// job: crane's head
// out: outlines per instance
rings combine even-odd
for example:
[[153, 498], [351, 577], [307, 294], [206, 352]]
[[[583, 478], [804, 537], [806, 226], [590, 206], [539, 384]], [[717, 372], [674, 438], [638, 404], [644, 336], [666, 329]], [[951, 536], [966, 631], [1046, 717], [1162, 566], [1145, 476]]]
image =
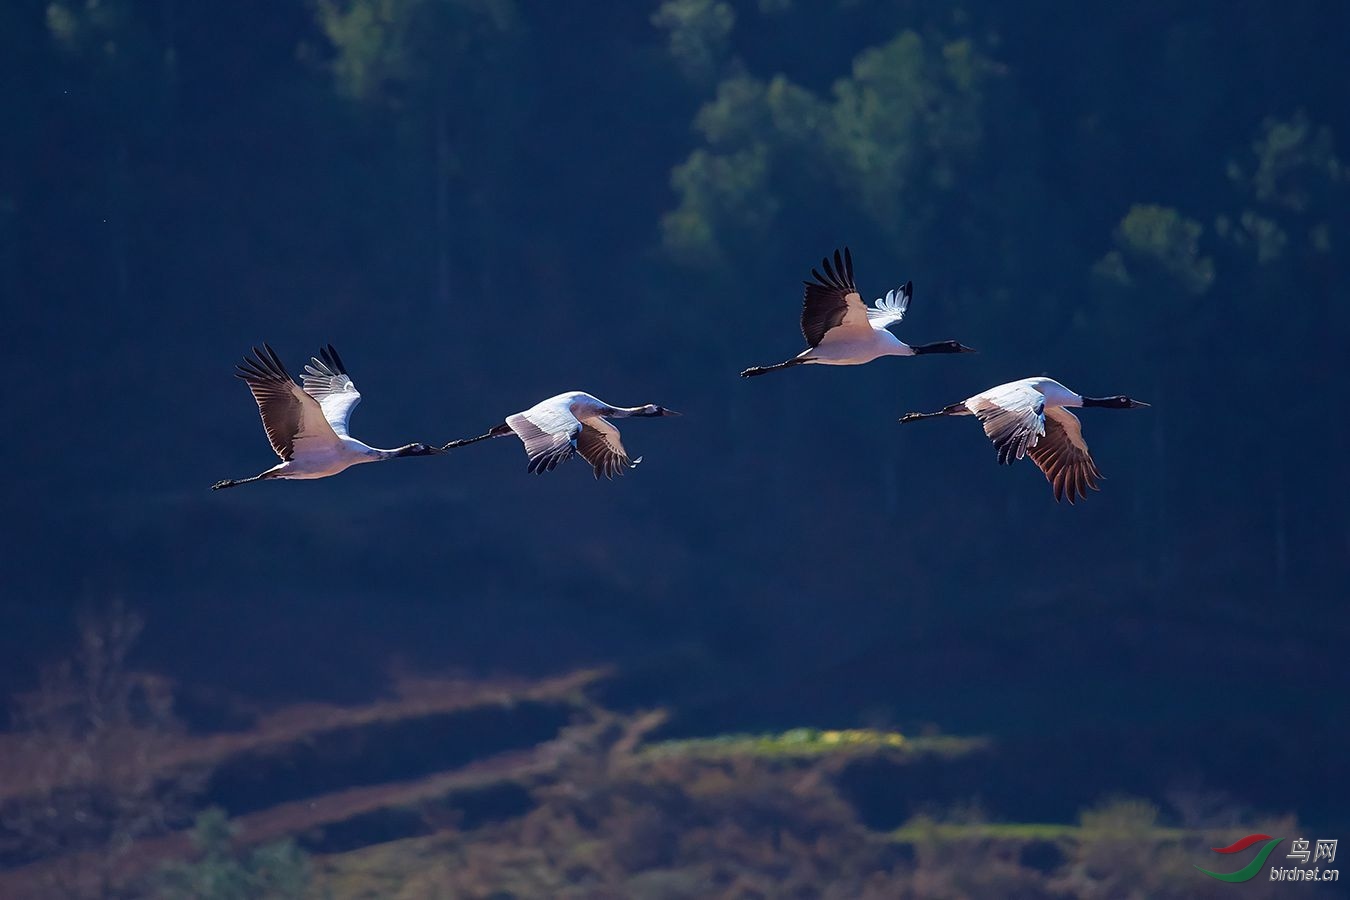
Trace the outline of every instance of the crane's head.
[[1122, 395], [1101, 398], [1083, 398], [1083, 407], [1098, 407], [1118, 409], [1145, 408], [1150, 406], [1151, 404]]
[[658, 417], [679, 416], [683, 414], [651, 403], [643, 406], [637, 415], [645, 417]]

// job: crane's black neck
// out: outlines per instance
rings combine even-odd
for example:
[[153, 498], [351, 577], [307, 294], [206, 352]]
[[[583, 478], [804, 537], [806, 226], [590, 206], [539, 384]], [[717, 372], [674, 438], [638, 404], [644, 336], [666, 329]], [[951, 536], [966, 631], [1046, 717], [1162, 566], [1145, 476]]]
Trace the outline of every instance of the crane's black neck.
[[416, 442], [394, 449], [387, 458], [399, 458], [434, 455], [444, 452], [443, 448], [430, 446], [424, 443]]
[[971, 348], [965, 346], [954, 340], [948, 340], [912, 346], [913, 352], [917, 355], [943, 353], [952, 353], [973, 352]]
[[1125, 408], [1130, 405], [1130, 398], [1118, 395], [1102, 398], [1082, 397], [1082, 407]]

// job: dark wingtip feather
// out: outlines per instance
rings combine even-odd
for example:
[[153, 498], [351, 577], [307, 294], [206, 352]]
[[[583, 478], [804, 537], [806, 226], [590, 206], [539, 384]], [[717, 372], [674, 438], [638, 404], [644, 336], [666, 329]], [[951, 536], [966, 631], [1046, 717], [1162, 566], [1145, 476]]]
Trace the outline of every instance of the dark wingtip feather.
[[284, 378], [289, 379], [289, 375], [284, 365], [275, 351], [269, 344], [264, 343], [264, 347], [269, 357], [273, 374], [280, 378]]
[[347, 374], [345, 365], [337, 351], [333, 345], [329, 343], [326, 348], [331, 360], [331, 364], [334, 368], [337, 374]]

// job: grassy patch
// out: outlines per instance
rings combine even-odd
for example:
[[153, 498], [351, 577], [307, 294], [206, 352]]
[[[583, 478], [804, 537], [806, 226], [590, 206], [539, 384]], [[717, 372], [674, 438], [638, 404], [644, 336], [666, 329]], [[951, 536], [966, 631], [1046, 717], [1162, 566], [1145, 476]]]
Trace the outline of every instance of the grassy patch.
[[927, 841], [956, 841], [1001, 840], [1016, 842], [1047, 841], [1081, 841], [1085, 839], [1125, 838], [1156, 842], [1173, 842], [1197, 836], [1198, 833], [1177, 828], [1153, 827], [1144, 833], [1134, 830], [1115, 832], [1084, 828], [1080, 825], [1053, 823], [995, 823], [989, 822], [967, 823], [936, 822], [928, 820], [913, 820], [889, 833], [892, 840], [902, 843], [915, 843]]
[[945, 736], [910, 738], [897, 732], [868, 729], [827, 730], [808, 728], [799, 728], [780, 733], [732, 734], [713, 737], [655, 742], [642, 749], [642, 755], [705, 758], [737, 757], [808, 758], [837, 754], [861, 754], [884, 753], [905, 756], [937, 756], [955, 758], [986, 747], [985, 739]]

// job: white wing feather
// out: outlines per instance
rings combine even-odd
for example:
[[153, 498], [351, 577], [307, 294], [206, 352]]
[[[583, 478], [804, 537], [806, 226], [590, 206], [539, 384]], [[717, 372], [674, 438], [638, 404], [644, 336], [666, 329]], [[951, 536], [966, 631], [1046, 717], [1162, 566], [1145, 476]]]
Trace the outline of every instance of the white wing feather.
[[889, 291], [886, 297], [877, 299], [874, 303], [873, 308], [866, 310], [869, 323], [874, 329], [883, 329], [902, 321], [907, 311], [908, 305], [912, 295], [910, 285], [906, 284], [903, 288]]
[[330, 345], [321, 351], [322, 358], [311, 358], [310, 363], [306, 365], [303, 380], [304, 391], [317, 401], [334, 432], [339, 436], [347, 436], [349, 419], [353, 410], [360, 401], [361, 395]]

